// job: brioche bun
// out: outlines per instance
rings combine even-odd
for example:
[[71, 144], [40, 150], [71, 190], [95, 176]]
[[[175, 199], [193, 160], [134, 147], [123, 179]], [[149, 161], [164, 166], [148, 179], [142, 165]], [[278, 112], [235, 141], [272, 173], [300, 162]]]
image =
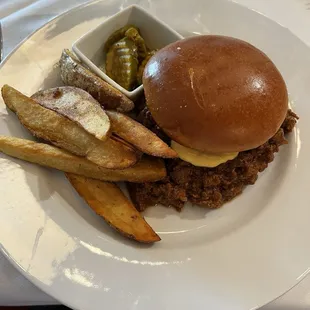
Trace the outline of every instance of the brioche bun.
[[261, 51], [247, 42], [234, 38], [215, 35], [204, 35], [189, 38], [171, 44], [162, 49], [153, 56], [147, 64], [144, 72], [143, 81], [147, 105], [155, 121], [168, 136], [180, 144], [200, 151], [215, 153], [237, 152], [255, 148], [263, 144], [277, 132], [285, 118], [288, 107], [288, 95], [285, 83], [279, 71], [270, 59]]

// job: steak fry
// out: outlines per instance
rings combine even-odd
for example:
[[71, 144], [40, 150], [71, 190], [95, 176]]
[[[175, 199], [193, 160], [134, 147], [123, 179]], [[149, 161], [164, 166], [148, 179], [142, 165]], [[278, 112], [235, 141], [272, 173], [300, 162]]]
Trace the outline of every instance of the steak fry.
[[114, 170], [108, 169], [98, 166], [82, 157], [77, 156], [51, 145], [36, 142], [13, 137], [0, 136], [0, 152], [8, 155], [17, 158], [33, 163], [71, 173], [100, 180], [113, 181], [146, 182], [151, 182], [163, 179], [166, 175], [166, 171], [164, 163], [161, 159], [148, 157], [144, 157], [136, 164], [132, 167], [120, 170]]
[[177, 153], [151, 131], [142, 125], [131, 118], [121, 113], [113, 111], [106, 111], [110, 119], [112, 127], [112, 132], [126, 141], [133, 145], [138, 149], [144, 153], [154, 156], [166, 158], [174, 158], [178, 157]]
[[43, 107], [32, 99], [27, 97], [8, 85], [4, 85], [2, 89], [2, 95], [5, 103], [18, 117], [21, 123], [35, 136], [50, 142], [77, 155], [82, 156], [102, 167], [113, 169], [123, 169], [135, 164], [138, 159], [133, 149], [109, 138], [105, 141], [101, 141], [84, 130], [83, 128], [67, 118], [49, 109]]
[[78, 124], [88, 132], [100, 140], [106, 140], [109, 134], [110, 126], [109, 118], [103, 109], [93, 97], [85, 91], [76, 87], [64, 86], [39, 91], [32, 95], [31, 98], [38, 102], [41, 106], [54, 111], [68, 118]]
[[120, 112], [128, 112], [134, 108], [134, 103], [122, 93], [84, 67], [74, 55], [74, 54], [67, 49], [64, 49], [62, 53], [60, 61], [61, 78], [65, 85], [77, 87], [82, 89], [86, 91], [90, 94], [106, 109], [111, 109], [116, 110]]
[[159, 236], [153, 230], [119, 188], [118, 186], [112, 183], [86, 178], [82, 176], [66, 173], [66, 176], [72, 185], [93, 211], [103, 218], [110, 226], [114, 228], [124, 236], [142, 243], [153, 243], [161, 240]]

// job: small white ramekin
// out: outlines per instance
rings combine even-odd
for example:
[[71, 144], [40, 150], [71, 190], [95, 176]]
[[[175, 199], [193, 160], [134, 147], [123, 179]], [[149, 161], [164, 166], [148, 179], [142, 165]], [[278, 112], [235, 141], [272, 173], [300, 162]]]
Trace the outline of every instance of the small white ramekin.
[[183, 37], [169, 26], [140, 7], [136, 5], [132, 5], [112, 16], [96, 27], [88, 32], [72, 44], [72, 49], [84, 64], [91, 69], [94, 73], [119, 90], [129, 98], [134, 100], [143, 90], [143, 85], [140, 86], [129, 92], [113, 80], [102, 71], [99, 67], [104, 68], [105, 60], [104, 45], [110, 35], [115, 31], [126, 25], [136, 25], [140, 30], [141, 34], [145, 41], [147, 46], [151, 49], [160, 49], [169, 44], [178, 40], [183, 39]]

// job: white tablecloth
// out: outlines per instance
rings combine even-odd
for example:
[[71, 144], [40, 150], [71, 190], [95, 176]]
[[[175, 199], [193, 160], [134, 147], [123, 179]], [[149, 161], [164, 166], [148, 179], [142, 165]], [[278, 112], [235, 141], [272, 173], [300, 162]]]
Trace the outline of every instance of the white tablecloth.
[[[6, 55], [22, 40], [29, 34], [57, 15], [87, 1], [83, 0], [0, 0], [0, 18], [3, 26], [4, 44], [4, 54]], [[287, 27], [310, 46], [310, 0], [236, 0], [234, 1], [261, 12], [274, 20]], [[5, 257], [0, 254], [0, 305], [23, 305], [54, 304], [58, 302], [45, 294], [35, 287], [12, 267]], [[293, 310], [310, 309], [310, 276], [301, 283], [284, 295], [261, 310]]]

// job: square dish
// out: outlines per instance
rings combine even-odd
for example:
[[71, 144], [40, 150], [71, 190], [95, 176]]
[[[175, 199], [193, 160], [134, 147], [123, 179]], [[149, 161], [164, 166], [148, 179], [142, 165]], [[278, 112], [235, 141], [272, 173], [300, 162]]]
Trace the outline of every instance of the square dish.
[[155, 17], [137, 5], [133, 5], [129, 7], [109, 18], [95, 28], [91, 30], [76, 41], [72, 46], [73, 50], [84, 64], [85, 64], [95, 73], [104, 80], [119, 90], [129, 98], [134, 100], [143, 90], [143, 84], [130, 91], [127, 90], [112, 79], [103, 71], [98, 67], [104, 67], [105, 61], [104, 45], [110, 35], [115, 31], [127, 25], [136, 25], [140, 30], [141, 34], [145, 41], [147, 46], [151, 49], [159, 49], [171, 43], [183, 38], [181, 35], [166, 24]]

